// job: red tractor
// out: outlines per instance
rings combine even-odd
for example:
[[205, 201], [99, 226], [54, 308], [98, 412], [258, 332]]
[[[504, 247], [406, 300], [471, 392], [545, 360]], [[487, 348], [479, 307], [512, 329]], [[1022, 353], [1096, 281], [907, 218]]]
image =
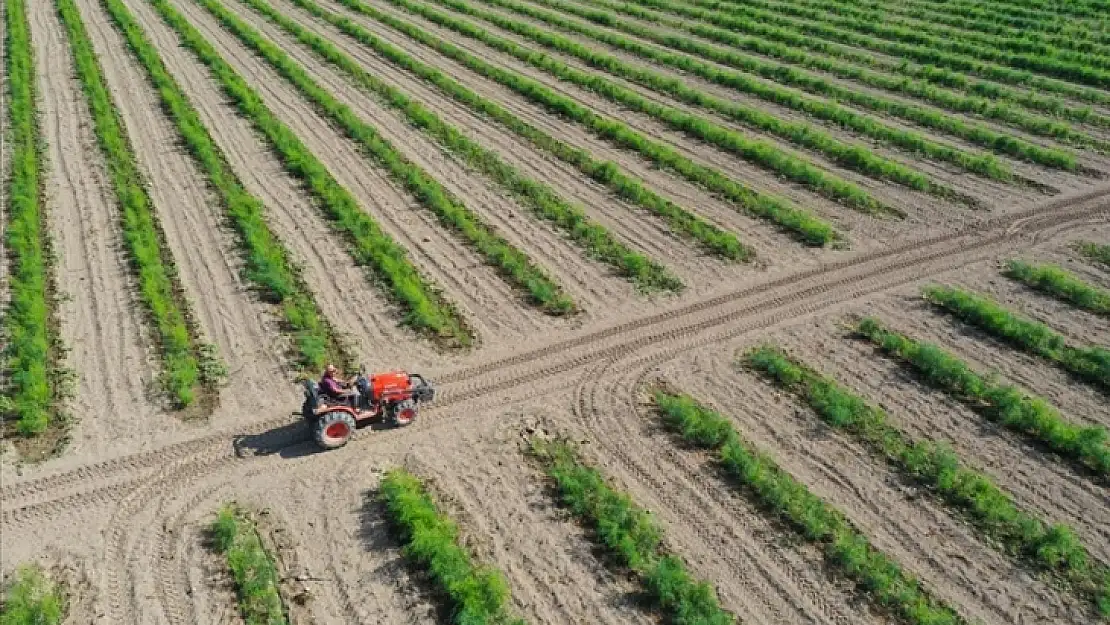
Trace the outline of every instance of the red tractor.
[[435, 389], [420, 375], [397, 371], [372, 374], [368, 378], [361, 370], [351, 390], [338, 399], [321, 393], [316, 382], [311, 380], [305, 381], [305, 399], [302, 409], [302, 415], [312, 429], [317, 444], [324, 449], [334, 449], [345, 445], [357, 427], [375, 421], [380, 421], [396, 427], [409, 425], [415, 420], [419, 403], [434, 400]]

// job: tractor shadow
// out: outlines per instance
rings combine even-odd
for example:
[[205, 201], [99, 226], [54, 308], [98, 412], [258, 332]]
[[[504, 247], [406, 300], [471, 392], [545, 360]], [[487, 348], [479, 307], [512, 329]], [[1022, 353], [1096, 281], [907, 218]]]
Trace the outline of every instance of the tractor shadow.
[[296, 421], [270, 430], [255, 434], [238, 435], [233, 440], [233, 445], [236, 455], [240, 457], [278, 455], [283, 458], [290, 459], [308, 456], [323, 451], [314, 442], [310, 431], [306, 423], [300, 419]]

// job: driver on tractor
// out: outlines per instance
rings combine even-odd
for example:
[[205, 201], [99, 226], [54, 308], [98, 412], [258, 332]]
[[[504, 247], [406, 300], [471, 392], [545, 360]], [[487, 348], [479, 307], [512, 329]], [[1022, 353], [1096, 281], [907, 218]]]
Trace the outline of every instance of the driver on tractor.
[[319, 388], [324, 395], [336, 401], [347, 401], [356, 402], [359, 392], [355, 384], [357, 376], [353, 376], [348, 380], [342, 380], [338, 378], [338, 369], [332, 364], [328, 364], [325, 368], [324, 372], [319, 384]]

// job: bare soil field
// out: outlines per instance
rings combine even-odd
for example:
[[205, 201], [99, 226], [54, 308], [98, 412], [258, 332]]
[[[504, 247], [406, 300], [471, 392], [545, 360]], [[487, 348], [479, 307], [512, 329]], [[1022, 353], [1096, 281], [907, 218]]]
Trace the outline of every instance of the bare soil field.
[[[919, 68], [926, 49], [902, 44], [956, 28], [892, 15], [869, 25], [850, 21], [855, 5], [834, 0], [564, 2], [528, 0], [4, 0], [4, 98], [19, 94], [20, 58], [34, 63], [33, 107], [4, 111], [4, 140], [30, 128], [38, 150], [2, 149], [3, 450], [0, 460], [0, 591], [18, 586], [23, 565], [36, 564], [67, 598], [63, 624], [219, 625], [248, 622], [269, 604], [273, 621], [295, 625], [459, 622], [460, 593], [422, 559], [387, 487], [399, 467], [414, 475], [451, 531], [444, 540], [424, 536], [423, 548], [457, 548], [474, 588], [504, 583], [489, 609], [531, 623], [675, 623], [682, 608], [719, 615], [698, 622], [864, 624], [923, 622], [914, 610], [950, 615], [948, 623], [1092, 623], [1110, 620], [1110, 380], [1109, 267], [1078, 251], [1081, 241], [1110, 246], [1110, 90], [1110, 44], [1081, 57], [1048, 31], [968, 46], [935, 43], [936, 76]], [[760, 22], [732, 22], [760, 62], [790, 64], [803, 51], [833, 70], [790, 67], [874, 98], [886, 111], [839, 103], [859, 119], [920, 140], [921, 153], [877, 139], [878, 126], [848, 126], [658, 62], [513, 10], [593, 8], [597, 21], [561, 16], [644, 44], [605, 15], [726, 50], [730, 46], [644, 19], [647, 10], [687, 24], [725, 23], [780, 4], [795, 8]], [[411, 423], [373, 421], [335, 449], [322, 449], [331, 430], [305, 422], [302, 388], [326, 363], [424, 374], [437, 391]], [[187, 408], [166, 400], [170, 352], [151, 303], [148, 257], [135, 258], [135, 197], [149, 197], [150, 225], [188, 318], [188, 343], [202, 379], [220, 364], [223, 376]], [[853, 331], [865, 315], [904, 336], [939, 347], [996, 386], [1014, 385], [1022, 412], [999, 416], [996, 395], [963, 395]], [[894, 452], [883, 451], [852, 418], [877, 414], [903, 440], [936, 450], [1029, 522], [1019, 535]], [[727, 448], [702, 445], [661, 416], [657, 390], [681, 393], [720, 418], [730, 440], [778, 469], [737, 471]], [[867, 545], [855, 553], [894, 563], [882, 572], [924, 598], [885, 595], [866, 566], [849, 565], [840, 534], [815, 530], [781, 499], [804, 493]], [[567, 441], [599, 480], [627, 499], [576, 506], [537, 450], [551, 440]], [[840, 388], [842, 404], [814, 399], [812, 379], [788, 388], [744, 361], [758, 346], [772, 346]], [[866, 71], [905, 81], [899, 90], [848, 77], [859, 59], [792, 15], [827, 8], [826, 22], [872, 38], [850, 50], [874, 56]], [[1012, 316], [1005, 329], [947, 311], [922, 295], [932, 284], [988, 298]], [[113, 144], [77, 71], [83, 31], [123, 136]], [[677, 96], [675, 84], [808, 129], [792, 134], [732, 118]], [[472, 15], [486, 12], [615, 59], [607, 70]], [[628, 515], [602, 532], [588, 518], [627, 506], [645, 509], [654, 529], [614, 550], [611, 536], [645, 530]], [[1034, 287], [1004, 273], [1012, 259], [1060, 267], [1071, 275]], [[954, 103], [993, 88], [1006, 112], [944, 108], [934, 80]], [[248, 589], [231, 549], [258, 549], [251, 575], [274, 575], [266, 590]], [[672, 603], [660, 598], [655, 567], [678, 562], [686, 573]], [[1039, 36], [1055, 42], [1022, 85], [1012, 74]], [[977, 154], [1039, 188], [969, 170]], [[246, 532], [225, 545], [218, 526], [234, 502]], [[48, 342], [42, 369], [12, 370], [34, 348], [36, 331]], [[133, 158], [141, 191], [122, 188], [117, 149]], [[12, 162], [17, 153], [34, 155], [38, 190], [19, 186], [32, 169]], [[31, 216], [43, 226], [38, 239], [10, 235]], [[55, 282], [35, 301], [34, 263]], [[911, 122], [904, 105], [919, 105], [939, 119]], [[969, 124], [998, 136], [991, 148], [970, 137]], [[762, 478], [792, 480], [789, 488], [761, 491]], [[938, 190], [942, 186], [980, 201], [976, 208]], [[869, 201], [901, 214], [865, 215]], [[627, 78], [635, 72], [658, 76], [651, 87]], [[1033, 410], [1054, 424], [1021, 425]], [[829, 155], [850, 146], [855, 164]], [[805, 93], [824, 107], [837, 99]]]

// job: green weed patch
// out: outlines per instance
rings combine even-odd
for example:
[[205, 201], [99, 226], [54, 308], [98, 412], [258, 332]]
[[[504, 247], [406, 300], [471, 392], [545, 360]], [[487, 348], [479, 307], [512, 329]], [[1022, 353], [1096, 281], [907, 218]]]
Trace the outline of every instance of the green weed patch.
[[121, 0], [100, 0], [161, 98], [164, 109], [173, 121], [181, 138], [218, 197], [234, 228], [246, 265], [243, 274], [259, 291], [263, 299], [278, 306], [286, 329], [293, 339], [298, 364], [304, 371], [317, 371], [327, 362], [349, 362], [349, 356], [344, 354], [329, 325], [322, 315], [285, 249], [266, 223], [264, 204], [246, 190], [205, 127], [196, 110], [167, 70], [159, 53], [146, 37], [142, 28]]
[[0, 625], [60, 625], [66, 615], [67, 606], [62, 587], [48, 577], [37, 565], [23, 565], [17, 568], [5, 587], [3, 599], [0, 603]]
[[[664, 220], [668, 227], [676, 234], [695, 241], [711, 254], [732, 260], [749, 260], [755, 253], [738, 240], [736, 236], [693, 214], [644, 186], [643, 182], [627, 174], [615, 162], [595, 160], [588, 151], [576, 148], [534, 127], [494, 101], [477, 94], [446, 74], [406, 53], [347, 18], [322, 8], [312, 0], [291, 0], [310, 14], [327, 22], [352, 39], [370, 48], [397, 66], [434, 85], [449, 97], [495, 121], [529, 142], [535, 147], [573, 166], [588, 177], [604, 185], [621, 199], [641, 207]], [[434, 48], [441, 48], [463, 54], [461, 50], [405, 22], [366, 6], [368, 14], [417, 41]]]
[[564, 441], [534, 441], [530, 452], [543, 466], [547, 475], [554, 483], [562, 503], [585, 525], [589, 527], [595, 540], [638, 577], [652, 603], [665, 614], [668, 621], [680, 625], [732, 625], [737, 618], [720, 607], [713, 586], [695, 579], [677, 555], [665, 552], [661, 546], [663, 530], [648, 513], [636, 504], [628, 494], [615, 490], [596, 469], [584, 463], [572, 446]]
[[1073, 530], [1065, 524], [1050, 524], [1021, 510], [1010, 496], [985, 475], [966, 467], [950, 449], [932, 442], [914, 442], [887, 421], [886, 414], [843, 386], [798, 362], [774, 346], [762, 346], [749, 351], [744, 357], [745, 364], [775, 384], [798, 395], [828, 425], [852, 436], [903, 474], [928, 488], [951, 509], [962, 514], [988, 541], [1005, 552], [1022, 558], [1037, 570], [1051, 574], [1069, 586], [1076, 594], [1089, 600], [1105, 617], [1110, 617], [1110, 569], [1092, 557]]
[[655, 405], [664, 423], [690, 445], [715, 453], [716, 460], [727, 474], [764, 509], [784, 521], [804, 539], [821, 547], [824, 558], [831, 568], [857, 585], [879, 609], [889, 613], [902, 622], [914, 625], [937, 625], [966, 623], [953, 608], [928, 595], [917, 580], [888, 556], [873, 546], [847, 519], [844, 514], [816, 496], [752, 444], [744, 439], [727, 418], [705, 407], [689, 396], [656, 389], [653, 394]]
[[[758, 193], [713, 169], [695, 163], [664, 144], [650, 140], [618, 120], [601, 117], [572, 99], [560, 95], [541, 83], [483, 61], [457, 47], [438, 39], [439, 44], [433, 46], [436, 50], [542, 106], [551, 113], [580, 123], [599, 136], [623, 148], [635, 151], [653, 161], [662, 168], [670, 170], [735, 204], [746, 212], [772, 222], [811, 245], [823, 246], [835, 242], [840, 238], [831, 225], [807, 211], [778, 198]], [[402, 7], [411, 6], [424, 17], [448, 27], [454, 26], [468, 32], [472, 30], [467, 23], [457, 21], [442, 13], [424, 7], [405, 3]], [[336, 0], [341, 4], [355, 11], [392, 26], [401, 21], [389, 17], [358, 0]], [[409, 25], [405, 30], [411, 31], [420, 29]]]
[[451, 602], [452, 622], [458, 625], [524, 625], [524, 620], [511, 616], [509, 605], [509, 587], [501, 572], [492, 568], [476, 566], [465, 549], [458, 544], [458, 530], [453, 521], [439, 511], [419, 479], [402, 469], [395, 469], [386, 474], [381, 484], [381, 497], [390, 521], [401, 536], [404, 556], [416, 566], [427, 571], [434, 582]]
[[358, 204], [348, 190], [340, 185], [326, 168], [292, 131], [272, 113], [259, 96], [231, 66], [226, 63], [208, 41], [166, 0], [148, 0], [160, 14], [165, 23], [178, 33], [182, 43], [209, 71], [227, 97], [237, 105], [239, 111], [267, 141], [288, 172], [303, 183], [334, 230], [346, 239], [355, 262], [372, 269], [385, 286], [389, 294], [405, 311], [404, 321], [415, 329], [447, 344], [467, 346], [474, 339], [456, 311], [434, 291], [408, 259], [406, 253]]
[[55, 0], [75, 61], [77, 74], [93, 117], [93, 126], [121, 212], [124, 240], [138, 285], [140, 297], [156, 329], [162, 357], [161, 379], [176, 408], [185, 408], [194, 402], [198, 385], [212, 389], [223, 374], [223, 366], [214, 360], [214, 348], [201, 345], [196, 328], [192, 326], [183, 289], [177, 278], [172, 256], [162, 235], [156, 213], [124, 126], [103, 77], [103, 73], [74, 0]]
[[615, 239], [605, 227], [589, 219], [582, 208], [570, 204], [548, 185], [524, 175], [507, 163], [494, 151], [485, 148], [455, 127], [447, 123], [434, 112], [390, 85], [365, 71], [360, 65], [325, 39], [311, 32], [277, 11], [264, 0], [246, 0], [255, 10], [279, 26], [326, 61], [341, 69], [363, 90], [378, 97], [380, 101], [404, 114], [408, 121], [426, 133], [469, 165], [494, 180], [537, 216], [559, 228], [593, 257], [608, 264], [643, 290], [679, 290], [682, 286], [680, 281], [661, 266]]
[[1064, 337], [1042, 323], [1025, 318], [1010, 311], [988, 298], [954, 288], [933, 285], [923, 289], [924, 297], [939, 309], [1017, 348], [1044, 358], [1076, 376], [1105, 388], [1110, 388], [1110, 350], [1095, 346], [1078, 348], [1068, 345]]
[[279, 589], [280, 577], [273, 557], [264, 546], [255, 523], [246, 511], [232, 504], [226, 504], [219, 512], [209, 529], [213, 545], [218, 552], [224, 555], [237, 591], [240, 612], [247, 625], [287, 625], [288, 619]]
[[1012, 259], [1007, 265], [1004, 275], [1060, 300], [1067, 302], [1081, 309], [1100, 315], [1110, 315], [1110, 291], [1089, 284], [1073, 274], [1055, 265], [1036, 265]]
[[1076, 244], [1076, 248], [1080, 255], [1089, 260], [1103, 265], [1105, 268], [1110, 269], [1110, 245], [1085, 241], [1081, 241]]
[[933, 344], [914, 340], [885, 328], [876, 318], [864, 318], [857, 324], [856, 331], [880, 347], [882, 351], [906, 363], [927, 382], [943, 390], [986, 417], [1079, 464], [1104, 477], [1110, 476], [1110, 449], [1107, 430], [1102, 426], [1079, 426], [1068, 421], [1046, 399], [1030, 395], [1014, 386], [1001, 383], [974, 371], [963, 361]]

